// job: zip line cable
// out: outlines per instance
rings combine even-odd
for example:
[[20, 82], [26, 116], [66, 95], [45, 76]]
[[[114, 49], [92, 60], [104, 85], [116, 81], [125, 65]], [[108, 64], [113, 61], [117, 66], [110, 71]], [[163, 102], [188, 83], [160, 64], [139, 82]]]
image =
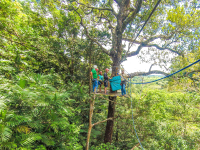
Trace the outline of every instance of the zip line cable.
[[[161, 80], [165, 78], [167, 78], [183, 70], [184, 70], [189, 67], [199, 62], [200, 62], [200, 59], [195, 62], [181, 69], [180, 70], [173, 73], [169, 75], [159, 79], [153, 81], [140, 83], [133, 83], [129, 81], [127, 82], [132, 84], [129, 85], [134, 84], [146, 84], [154, 82]], [[137, 132], [135, 126], [133, 115], [133, 111], [132, 100], [132, 95], [131, 86], [129, 87], [130, 89], [130, 93], [129, 93], [131, 97], [131, 103], [132, 117], [134, 130], [139, 143], [142, 149], [143, 150], [144, 150], [144, 149], [137, 134]], [[133, 39], [132, 45], [133, 43], [137, 38], [141, 32], [148, 21], [152, 15], [153, 13], [154, 12], [161, 1], [162, 0], [158, 0], [158, 1], [155, 6], [154, 8], [150, 14], [148, 18], [145, 22], [141, 29], [134, 40]]]
[[169, 77], [182, 71], [186, 69], [199, 62], [200, 62], [200, 59], [191, 64], [173, 73], [162, 78], [155, 80], [147, 82], [139, 83], [130, 83], [133, 84], [147, 84], [155, 82]]
[[143, 150], [144, 150], [144, 149], [141, 143], [137, 133], [134, 121], [133, 115], [133, 111], [132, 98], [132, 94], [131, 96], [132, 92], [131, 86], [128, 88], [130, 88], [131, 102], [131, 103], [132, 117], [134, 130], [139, 143], [142, 149]]
[[143, 29], [144, 27], [147, 23], [154, 12], [161, 1], [162, 0], [158, 0], [155, 6], [151, 12], [149, 16], [140, 30], [136, 37], [133, 41], [134, 42], [137, 38]]
[[[169, 77], [182, 71], [186, 69], [199, 62], [200, 62], [200, 59], [187, 66], [177, 71], [162, 78], [155, 80], [147, 82], [137, 83], [135, 83], [129, 82], [132, 84], [147, 84], [155, 82]], [[128, 81], [121, 76], [126, 82], [128, 82], [130, 81]], [[119, 75], [118, 72], [117, 74]]]
[[[130, 81], [128, 78], [128, 83], [135, 84], [145, 84], [155, 82], [161, 80], [165, 78], [167, 78], [184, 70], [199, 62], [200, 62], [200, 59], [191, 64], [173, 73], [169, 75], [159, 79], [148, 82], [140, 83], [132, 83]], [[131, 103], [132, 117], [134, 130], [138, 141], [142, 149], [143, 150], [144, 150], [144, 149], [138, 136], [135, 125], [133, 114], [133, 110], [132, 95], [131, 96], [132, 92], [131, 86], [129, 87], [130, 89], [130, 94], [129, 92], [131, 99]], [[124, 79], [123, 76], [122, 78]]]

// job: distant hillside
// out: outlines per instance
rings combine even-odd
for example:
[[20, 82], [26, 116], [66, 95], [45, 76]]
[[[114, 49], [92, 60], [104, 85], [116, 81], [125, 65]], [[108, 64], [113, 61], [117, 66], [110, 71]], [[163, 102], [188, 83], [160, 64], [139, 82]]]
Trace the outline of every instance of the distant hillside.
[[164, 75], [149, 75], [146, 77], [164, 77]]

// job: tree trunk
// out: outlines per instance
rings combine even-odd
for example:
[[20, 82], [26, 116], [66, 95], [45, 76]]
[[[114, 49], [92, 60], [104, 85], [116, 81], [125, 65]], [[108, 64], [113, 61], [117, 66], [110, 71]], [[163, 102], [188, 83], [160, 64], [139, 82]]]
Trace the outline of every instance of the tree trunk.
[[[110, 96], [109, 98], [111, 101], [109, 101], [108, 112], [108, 117], [106, 118], [113, 118], [113, 120], [108, 120], [107, 122], [106, 129], [105, 133], [104, 142], [105, 143], [109, 142], [110, 143], [112, 142], [112, 138], [114, 123], [115, 107], [116, 97], [117, 96], [113, 97]], [[112, 77], [117, 75], [117, 72], [118, 74], [120, 68], [118, 64], [119, 61], [114, 61], [118, 63], [113, 63], [112, 72]], [[110, 92], [113, 93], [117, 93], [117, 91], [112, 91], [111, 87], [110, 90]], [[111, 102], [112, 100], [114, 102]], [[114, 60], [116, 60], [115, 58]]]
[[[117, 26], [115, 29], [115, 33], [113, 35], [112, 44], [111, 57], [113, 62], [112, 67], [112, 77], [118, 75], [120, 68], [120, 63], [122, 52], [122, 17], [118, 17]], [[112, 120], [108, 120], [107, 122], [105, 134], [104, 141], [104, 143], [110, 142], [110, 143], [112, 142], [112, 138], [114, 122], [115, 107], [115, 103], [113, 103], [109, 101], [108, 114], [108, 118], [110, 117], [114, 119]], [[116, 96], [114, 97], [109, 97], [109, 99], [115, 102], [116, 102]], [[111, 93], [117, 93], [117, 91], [114, 91], [110, 90]]]
[[[105, 143], [110, 142], [111, 144], [112, 140], [113, 129], [114, 123], [114, 119], [112, 120], [108, 120], [107, 122], [105, 134], [104, 141]], [[113, 102], [109, 101], [108, 113], [108, 117], [106, 118], [114, 118], [115, 108], [115, 104], [114, 102], [116, 101], [116, 97], [109, 97], [110, 100], [115, 101]]]

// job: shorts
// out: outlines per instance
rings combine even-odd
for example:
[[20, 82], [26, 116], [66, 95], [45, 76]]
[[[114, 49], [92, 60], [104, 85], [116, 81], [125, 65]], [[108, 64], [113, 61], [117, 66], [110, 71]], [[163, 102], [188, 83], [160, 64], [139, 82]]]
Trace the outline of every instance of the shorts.
[[125, 84], [126, 86], [126, 81], [121, 81], [120, 85], [121, 85]]
[[108, 87], [108, 80], [105, 80], [104, 82], [104, 86], [107, 87]]
[[103, 83], [103, 81], [98, 81], [98, 85], [100, 85], [100, 88]]

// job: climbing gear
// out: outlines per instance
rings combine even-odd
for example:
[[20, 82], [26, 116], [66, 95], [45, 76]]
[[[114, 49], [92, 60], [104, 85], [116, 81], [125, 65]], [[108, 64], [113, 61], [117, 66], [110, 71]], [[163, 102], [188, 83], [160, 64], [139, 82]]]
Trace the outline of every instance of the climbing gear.
[[103, 81], [99, 80], [98, 83], [98, 85], [102, 85], [103, 83]]
[[108, 80], [104, 80], [104, 87], [108, 87]]
[[131, 103], [132, 117], [134, 130], [139, 143], [140, 143], [141, 148], [144, 150], [144, 149], [137, 134], [137, 132], [135, 126], [133, 115], [133, 106], [132, 101], [132, 97], [131, 93], [132, 95], [132, 90], [130, 86], [130, 91]]

